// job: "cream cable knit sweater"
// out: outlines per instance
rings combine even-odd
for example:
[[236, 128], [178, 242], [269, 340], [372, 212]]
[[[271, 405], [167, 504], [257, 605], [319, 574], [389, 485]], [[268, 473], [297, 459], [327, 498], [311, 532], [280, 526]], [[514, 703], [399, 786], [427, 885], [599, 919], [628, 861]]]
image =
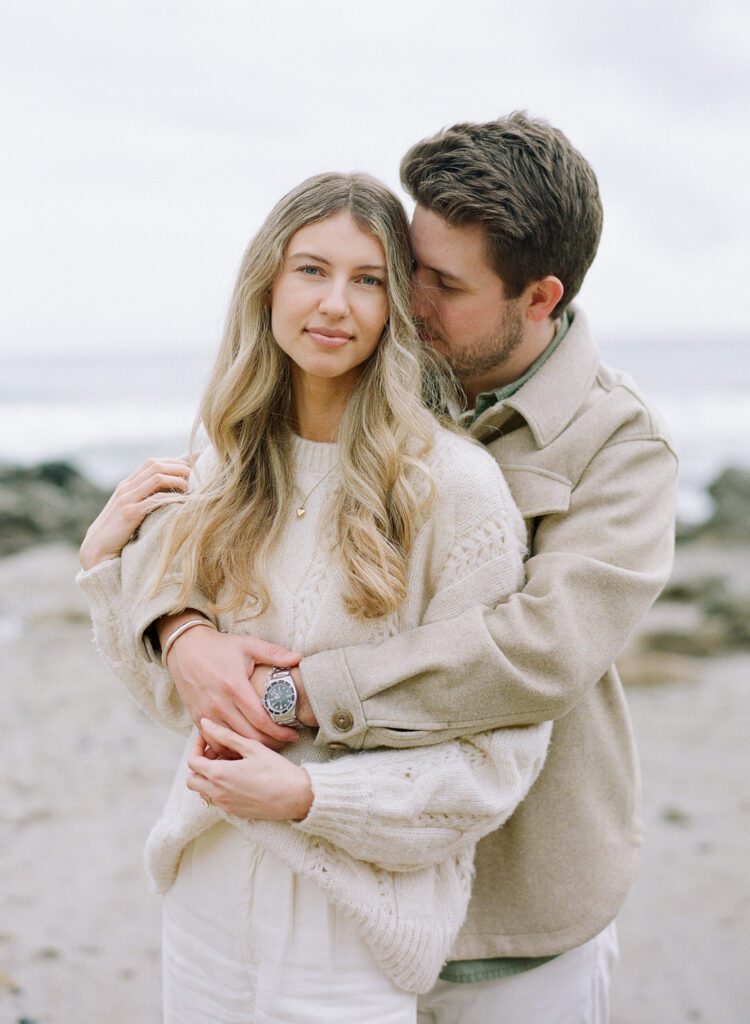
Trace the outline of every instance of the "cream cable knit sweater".
[[[353, 916], [384, 971], [403, 989], [420, 993], [432, 987], [462, 924], [470, 894], [476, 841], [506, 820], [529, 790], [543, 764], [551, 727], [547, 724], [478, 734], [468, 739], [426, 747], [341, 755], [315, 743], [310, 732], [285, 753], [311, 776], [314, 802], [303, 823], [229, 820], [282, 859], [295, 873], [315, 879], [332, 902]], [[423, 622], [446, 619], [475, 604], [495, 604], [522, 586], [525, 529], [496, 463], [488, 454], [465, 439], [438, 428], [435, 447], [428, 459], [436, 487], [435, 502], [417, 537], [410, 560], [407, 598], [397, 613], [374, 621], [357, 620], [345, 612], [341, 600], [343, 572], [320, 539], [319, 516], [336, 481], [336, 446], [294, 440], [295, 481], [301, 496], [312, 492], [302, 521], [290, 510], [289, 525], [270, 565], [273, 606], [260, 616], [227, 616], [219, 625], [288, 645], [304, 655], [403, 632]], [[91, 601], [96, 646], [141, 706], [163, 724], [183, 729], [191, 727], [166, 670], [142, 657], [124, 607], [120, 558], [79, 574], [79, 583]], [[154, 887], [161, 892], [172, 886], [184, 846], [224, 816], [185, 787], [188, 742], [163, 813], [146, 842], [146, 865]], [[125, 594], [143, 592], [168, 510], [146, 521], [141, 556], [132, 568]]]

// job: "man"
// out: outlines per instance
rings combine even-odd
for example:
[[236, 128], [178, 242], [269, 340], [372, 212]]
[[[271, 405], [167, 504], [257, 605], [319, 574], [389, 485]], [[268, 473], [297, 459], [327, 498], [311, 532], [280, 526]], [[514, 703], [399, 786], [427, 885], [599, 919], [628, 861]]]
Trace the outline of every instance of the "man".
[[[493, 453], [528, 524], [529, 548], [526, 588], [496, 609], [474, 608], [451, 621], [435, 623], [375, 645], [317, 653], [293, 668], [299, 720], [319, 727], [318, 743], [353, 749], [432, 743], [486, 729], [555, 720], [547, 763], [533, 790], [503, 829], [483, 840], [478, 848], [473, 899], [453, 956], [435, 990], [420, 1000], [420, 1022], [508, 1021], [540, 1024], [607, 1020], [608, 982], [615, 946], [612, 924], [636, 871], [641, 837], [636, 757], [623, 692], [613, 662], [667, 579], [672, 560], [676, 459], [657, 421], [626, 376], [603, 367], [582, 312], [571, 305], [598, 247], [602, 215], [596, 179], [589, 165], [558, 130], [516, 113], [489, 124], [455, 126], [411, 148], [401, 164], [402, 183], [417, 203], [411, 228], [415, 258], [415, 308], [427, 341], [450, 359], [467, 397], [466, 428]], [[289, 730], [270, 721], [247, 677], [262, 691], [269, 670], [252, 670], [274, 656], [251, 639], [224, 636], [207, 629], [186, 629], [172, 643], [169, 664], [176, 689], [195, 723], [205, 714], [275, 746], [291, 738]], [[169, 617], [169, 591], [145, 603], [135, 631], [139, 640], [154, 621], [162, 645], [186, 622], [209, 608], [198, 593], [193, 608]]]

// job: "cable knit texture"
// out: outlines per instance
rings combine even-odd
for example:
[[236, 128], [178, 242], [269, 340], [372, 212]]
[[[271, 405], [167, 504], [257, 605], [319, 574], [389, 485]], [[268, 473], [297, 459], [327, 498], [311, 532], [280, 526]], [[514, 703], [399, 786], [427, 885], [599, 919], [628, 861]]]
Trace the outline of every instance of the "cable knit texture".
[[[310, 729], [285, 754], [310, 774], [315, 799], [305, 821], [298, 823], [228, 819], [299, 874], [316, 880], [331, 902], [353, 916], [383, 970], [402, 988], [418, 993], [431, 989], [461, 927], [470, 896], [476, 841], [502, 824], [528, 792], [543, 764], [551, 728], [546, 724], [491, 732], [428, 747], [343, 754], [318, 743]], [[301, 520], [290, 506], [289, 524], [269, 564], [272, 606], [259, 616], [250, 608], [219, 618], [219, 626], [284, 644], [304, 654], [387, 637], [425, 622], [445, 619], [475, 605], [497, 603], [522, 586], [525, 529], [497, 465], [481, 448], [440, 428], [428, 461], [436, 494], [410, 555], [407, 596], [397, 613], [371, 621], [353, 618], [343, 607], [344, 574], [327, 541], [321, 513], [336, 482], [337, 446], [294, 440], [295, 480], [300, 499], [309, 494]], [[163, 528], [174, 510], [168, 508], [147, 518], [138, 538], [122, 555], [79, 575], [79, 583], [91, 601], [96, 647], [142, 708], [168, 727], [187, 730], [191, 724], [169, 677], [142, 638], [143, 626], [171, 610], [178, 568], [152, 596], [149, 581]], [[224, 816], [185, 787], [188, 743], [163, 813], [146, 841], [146, 866], [155, 890], [164, 891], [173, 883], [184, 846]], [[194, 606], [206, 605], [197, 592]]]

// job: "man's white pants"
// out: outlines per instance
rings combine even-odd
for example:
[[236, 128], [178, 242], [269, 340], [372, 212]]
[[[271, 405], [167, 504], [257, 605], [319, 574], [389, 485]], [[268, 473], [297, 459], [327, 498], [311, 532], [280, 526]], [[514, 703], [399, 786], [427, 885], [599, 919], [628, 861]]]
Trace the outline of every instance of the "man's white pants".
[[600, 934], [588, 942], [528, 971], [493, 980], [468, 983], [438, 982], [431, 992], [418, 998], [418, 1024], [606, 1024], [609, 1019], [609, 983], [619, 954], [614, 921]]

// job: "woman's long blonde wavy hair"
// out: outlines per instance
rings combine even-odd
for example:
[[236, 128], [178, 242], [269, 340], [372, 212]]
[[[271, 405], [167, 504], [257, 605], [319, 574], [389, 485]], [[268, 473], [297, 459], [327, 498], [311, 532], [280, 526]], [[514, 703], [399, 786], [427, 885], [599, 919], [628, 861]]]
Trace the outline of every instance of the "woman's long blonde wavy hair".
[[304, 226], [347, 210], [361, 228], [379, 239], [386, 257], [389, 317], [376, 350], [366, 361], [346, 407], [337, 432], [340, 483], [331, 498], [325, 519], [331, 526], [331, 539], [346, 574], [345, 606], [354, 616], [372, 618], [393, 612], [404, 599], [409, 552], [432, 489], [424, 459], [433, 444], [435, 421], [426, 406], [445, 408], [449, 383], [420, 343], [411, 315], [412, 259], [406, 217], [401, 203], [383, 184], [365, 174], [326, 174], [307, 179], [278, 202], [245, 252], [233, 293], [221, 346], [196, 421], [190, 446], [202, 425], [215, 451], [216, 463], [209, 480], [182, 505], [171, 526], [157, 576], [161, 579], [179, 550], [183, 583], [175, 608], [187, 607], [192, 589], [197, 585], [220, 613], [251, 605], [254, 614], [268, 606], [267, 558], [285, 528], [295, 498], [291, 458], [292, 403], [290, 361], [271, 333], [271, 290], [292, 236]]

